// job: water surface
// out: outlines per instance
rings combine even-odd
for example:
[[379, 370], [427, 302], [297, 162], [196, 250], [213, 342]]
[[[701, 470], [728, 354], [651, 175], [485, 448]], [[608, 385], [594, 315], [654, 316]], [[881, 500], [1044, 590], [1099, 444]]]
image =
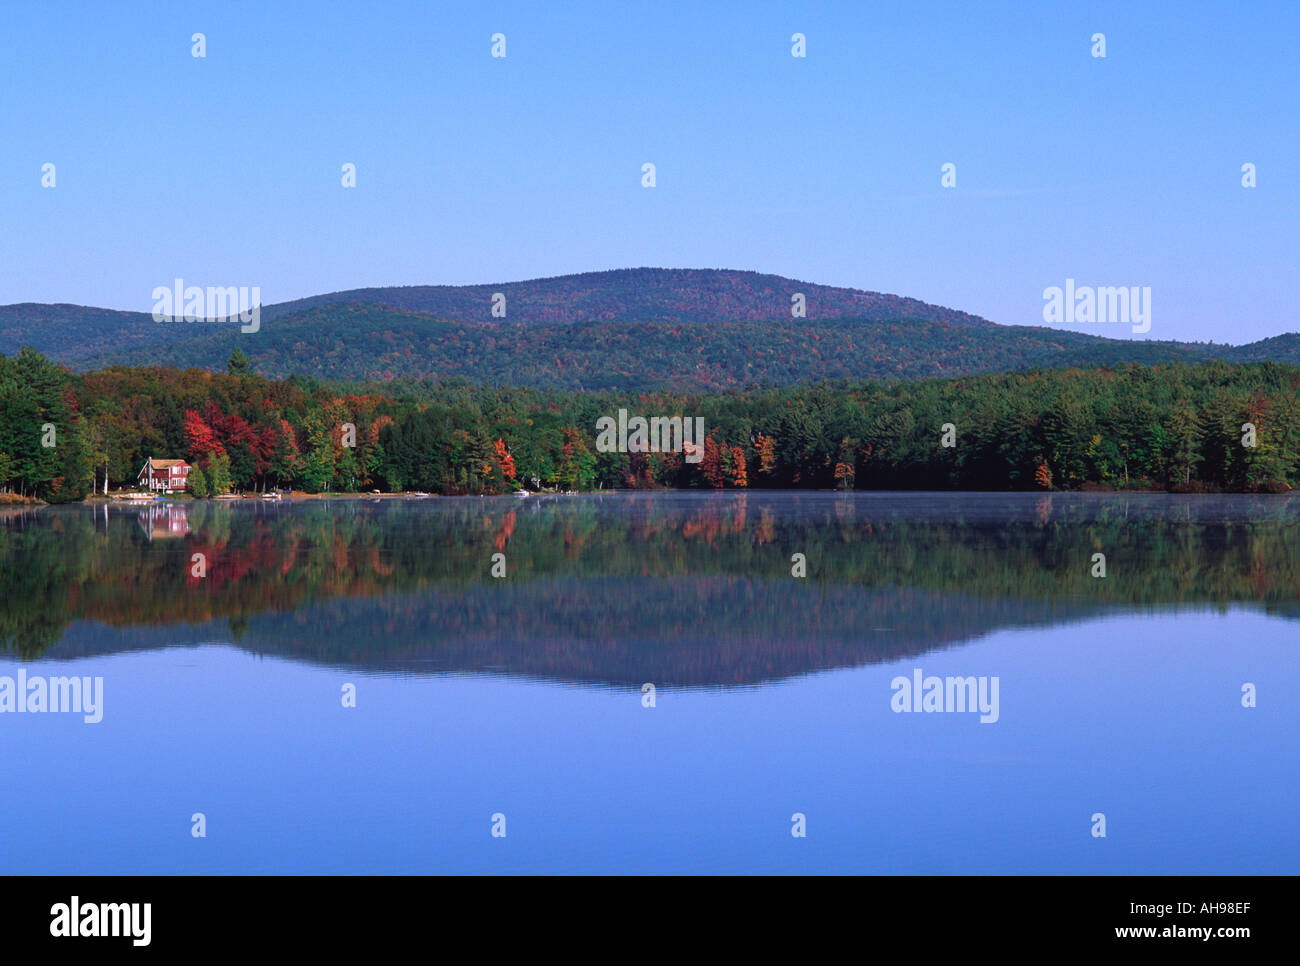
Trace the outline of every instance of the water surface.
[[[102, 676], [104, 720], [90, 725], [74, 714], [0, 714], [0, 763], [15, 780], [0, 785], [0, 873], [590, 872], [1189, 873], [1295, 872], [1300, 851], [1289, 823], [1296, 810], [1300, 502], [1285, 497], [1126, 495], [756, 493], [752, 492], [228, 504], [179, 502], [146, 508], [78, 507], [10, 511], [0, 519], [0, 675]], [[891, 681], [922, 674], [999, 679], [998, 721], [970, 713], [895, 713]], [[190, 836], [195, 812], [206, 815], [207, 838]], [[1095, 812], [1106, 814], [1106, 838], [1089, 834]], [[1258, 689], [1258, 707], [1241, 707], [1245, 682]], [[807, 838], [791, 836], [793, 814], [806, 815]], [[506, 837], [491, 836], [493, 814], [505, 814]], [[344, 686], [356, 686], [357, 707], [342, 707]], [[793, 555], [803, 554], [807, 576], [792, 577]], [[493, 578], [494, 554], [504, 554], [505, 578]], [[643, 707], [643, 685], [655, 685], [655, 707]], [[1106, 556], [1106, 577], [1093, 577], [1096, 553]]]

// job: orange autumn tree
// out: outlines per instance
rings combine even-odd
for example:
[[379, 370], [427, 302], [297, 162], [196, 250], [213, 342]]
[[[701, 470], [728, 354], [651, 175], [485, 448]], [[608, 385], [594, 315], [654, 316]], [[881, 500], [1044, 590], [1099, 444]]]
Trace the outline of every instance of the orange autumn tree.
[[513, 481], [516, 476], [516, 471], [514, 458], [509, 452], [501, 437], [495, 442], [495, 455], [498, 466], [506, 480]]
[[708, 485], [717, 488], [723, 488], [725, 481], [724, 469], [722, 465], [721, 453], [718, 443], [711, 432], [705, 439], [703, 457], [700, 463], [700, 471]]
[[734, 446], [731, 451], [732, 461], [733, 484], [737, 487], [747, 487], [747, 471], [745, 455], [743, 449], [738, 446]]
[[1036, 470], [1035, 477], [1035, 482], [1039, 485], [1045, 488], [1051, 488], [1053, 481], [1053, 475], [1045, 460], [1043, 461]]

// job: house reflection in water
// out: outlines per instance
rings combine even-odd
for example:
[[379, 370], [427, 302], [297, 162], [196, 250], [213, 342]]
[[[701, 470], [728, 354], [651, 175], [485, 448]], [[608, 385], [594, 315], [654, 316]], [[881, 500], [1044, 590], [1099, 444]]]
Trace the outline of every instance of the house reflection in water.
[[183, 537], [191, 532], [187, 519], [185, 506], [169, 504], [151, 504], [139, 512], [138, 518], [140, 525], [151, 542], [156, 538]]

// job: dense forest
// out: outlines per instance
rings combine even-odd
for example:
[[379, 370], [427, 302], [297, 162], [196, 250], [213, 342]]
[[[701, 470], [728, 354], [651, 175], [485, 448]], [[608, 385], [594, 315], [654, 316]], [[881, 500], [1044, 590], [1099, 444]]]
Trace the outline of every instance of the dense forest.
[[[747, 271], [648, 269], [619, 270], [471, 286], [407, 286], [350, 290], [262, 306], [263, 331], [277, 335], [244, 340], [243, 348], [255, 358], [283, 336], [310, 337], [310, 326], [331, 321], [339, 323], [326, 329], [329, 338], [347, 340], [351, 335], [346, 326], [358, 308], [392, 309], [393, 335], [400, 338], [406, 329], [436, 328], [440, 322], [487, 323], [503, 318], [491, 313], [495, 293], [505, 296], [505, 318], [513, 325], [625, 322], [715, 323], [791, 319], [791, 294], [798, 291], [806, 297], [808, 319], [854, 318], [872, 320], [915, 318], [961, 326], [996, 328], [991, 322], [963, 312], [899, 296], [834, 287]], [[156, 324], [148, 312], [128, 312], [64, 304], [19, 303], [0, 307], [0, 353], [11, 354], [26, 345], [68, 365], [116, 354], [113, 363], [139, 358], [138, 353], [180, 341], [203, 338], [205, 326]], [[231, 349], [214, 361], [219, 369]], [[189, 360], [167, 359], [171, 364], [190, 364]], [[261, 366], [263, 373], [276, 374], [272, 368]]]
[[297, 374], [318, 378], [387, 380], [458, 376], [475, 383], [548, 389], [639, 392], [663, 388], [684, 392], [727, 390], [752, 385], [785, 386], [836, 378], [910, 379], [1043, 368], [1092, 367], [1126, 363], [1161, 364], [1210, 360], [1300, 362], [1300, 337], [1277, 337], [1261, 357], [1259, 343], [1238, 347], [1110, 338], [1041, 327], [1001, 326], [974, 328], [920, 318], [787, 320], [749, 321], [591, 321], [534, 325], [511, 321], [449, 321], [401, 310], [369, 305], [323, 305], [265, 324], [257, 334], [242, 334], [237, 325], [175, 323], [168, 341], [73, 354], [77, 369], [92, 370], [130, 359], [133, 364], [160, 364], [220, 370], [235, 347], [247, 352], [259, 372], [278, 377]]
[[[1064, 369], [903, 382], [841, 380], [806, 386], [707, 393], [584, 393], [491, 387], [455, 379], [383, 385], [327, 383], [297, 376], [275, 381], [253, 373], [243, 352], [233, 353], [225, 374], [150, 366], [74, 374], [28, 349], [0, 361], [0, 489], [55, 502], [80, 499], [93, 491], [133, 485], [145, 458], [184, 458], [199, 469], [196, 486], [201, 493], [293, 488], [314, 492], [410, 490], [448, 494], [502, 493], [518, 488], [574, 490], [659, 487], [1043, 490], [1091, 487], [1190, 490], [1285, 491], [1300, 480], [1300, 368], [1271, 362]], [[707, 434], [699, 462], [687, 463], [681, 453], [598, 453], [597, 420], [623, 408], [633, 415], [702, 417]]]
[[[248, 356], [257, 372], [276, 379], [298, 374], [320, 379], [385, 381], [459, 377], [478, 384], [578, 391], [708, 393], [757, 386], [789, 386], [834, 379], [913, 379], [1047, 368], [1180, 363], [1273, 361], [1300, 365], [1300, 335], [1292, 333], [1240, 346], [1124, 338], [1128, 331], [1105, 326], [1087, 331], [1001, 325], [952, 309], [894, 295], [825, 286], [751, 271], [632, 269], [492, 285], [391, 287], [345, 291], [261, 307], [258, 331], [244, 333], [236, 322], [154, 322], [150, 314], [65, 305], [20, 304], [0, 307], [0, 353], [14, 354], [26, 346], [78, 371], [91, 372], [115, 365], [160, 365], [221, 371], [236, 347]], [[800, 316], [792, 300], [796, 293], [804, 298]], [[498, 293], [500, 314], [492, 311]]]

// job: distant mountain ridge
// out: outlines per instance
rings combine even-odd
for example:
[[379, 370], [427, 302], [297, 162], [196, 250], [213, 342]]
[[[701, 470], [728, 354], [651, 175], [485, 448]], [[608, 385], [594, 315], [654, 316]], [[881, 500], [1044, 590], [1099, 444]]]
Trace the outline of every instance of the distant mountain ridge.
[[763, 321], [791, 317], [792, 295], [804, 294], [809, 317], [881, 319], [916, 317], [962, 326], [985, 327], [995, 324], [972, 314], [895, 295], [809, 283], [774, 275], [735, 270], [634, 268], [567, 275], [527, 281], [466, 286], [418, 286], [356, 289], [301, 299], [275, 305], [274, 318], [323, 305], [345, 303], [380, 305], [454, 321], [491, 321], [491, 299], [498, 291], [507, 297], [507, 320], [525, 323], [560, 323], [612, 321]]
[[[1242, 346], [1127, 340], [1043, 327], [999, 325], [974, 315], [900, 296], [827, 286], [748, 271], [637, 268], [497, 284], [352, 289], [262, 307], [260, 331], [243, 334], [235, 323], [155, 323], [150, 314], [69, 305], [25, 303], [0, 307], [0, 352], [10, 356], [25, 344], [78, 371], [121, 364], [223, 369], [234, 347], [243, 348], [258, 372], [278, 378], [294, 374], [348, 381], [462, 377], [471, 381], [551, 388], [604, 390], [721, 389], [757, 383], [781, 385], [835, 378], [917, 378], [1027, 369], [1208, 361], [1300, 363], [1300, 334], [1290, 333]], [[792, 298], [803, 294], [807, 317], [792, 317]], [[505, 318], [492, 317], [494, 294], [505, 297]]]

